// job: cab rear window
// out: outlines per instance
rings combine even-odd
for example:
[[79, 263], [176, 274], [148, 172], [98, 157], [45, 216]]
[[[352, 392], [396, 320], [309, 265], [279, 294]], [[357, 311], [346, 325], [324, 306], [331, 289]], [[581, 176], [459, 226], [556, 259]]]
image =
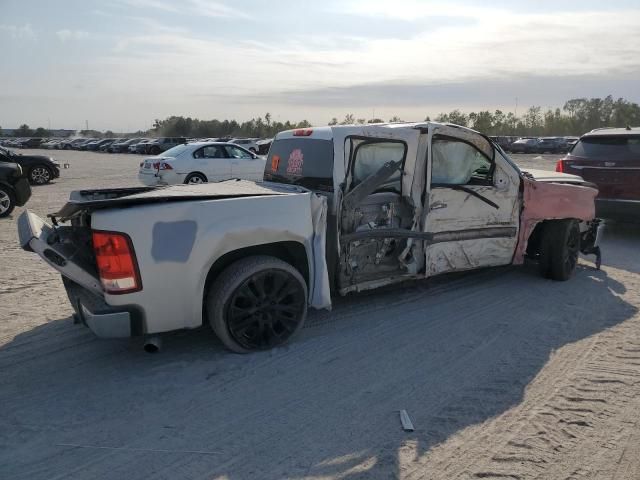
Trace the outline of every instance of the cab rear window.
[[633, 160], [640, 161], [640, 136], [631, 136], [614, 135], [610, 136], [602, 136], [584, 137], [579, 140], [571, 151], [571, 155], [584, 158], [598, 160]]
[[287, 138], [274, 141], [270, 149], [265, 166], [264, 180], [299, 185], [314, 190], [333, 191], [333, 142], [329, 140], [324, 140], [304, 138]]

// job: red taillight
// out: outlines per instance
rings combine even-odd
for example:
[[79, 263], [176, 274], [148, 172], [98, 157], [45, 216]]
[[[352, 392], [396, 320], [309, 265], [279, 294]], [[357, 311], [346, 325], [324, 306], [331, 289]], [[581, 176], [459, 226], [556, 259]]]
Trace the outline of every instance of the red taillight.
[[108, 294], [116, 294], [131, 293], [142, 289], [141, 282], [134, 250], [130, 239], [126, 234], [115, 232], [93, 231], [93, 244], [99, 276], [103, 287]]
[[558, 160], [556, 166], [556, 172], [564, 173], [564, 160], [560, 159], [562, 160]]
[[313, 132], [313, 129], [296, 129], [298, 130], [294, 130], [293, 135], [294, 136], [311, 136]]
[[170, 164], [169, 164], [165, 162], [157, 162], [153, 163], [153, 168], [159, 171], [170, 170], [172, 170], [173, 169]]

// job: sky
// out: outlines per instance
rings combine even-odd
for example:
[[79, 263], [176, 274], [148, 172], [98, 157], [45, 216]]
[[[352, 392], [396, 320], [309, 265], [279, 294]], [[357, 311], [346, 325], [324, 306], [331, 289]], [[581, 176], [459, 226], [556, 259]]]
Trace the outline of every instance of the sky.
[[223, 118], [246, 120], [270, 112], [273, 120], [306, 120], [319, 125], [352, 112], [356, 118], [389, 118], [396, 115], [405, 120], [418, 120], [457, 108], [461, 110], [498, 109], [522, 114], [528, 106], [561, 107], [569, 98], [615, 96], [640, 103], [640, 0], [603, 1], [583, 0], [493, 1], [455, 0], [446, 1], [416, 0], [238, 0], [234, 1], [180, 0], [0, 0], [0, 127], [15, 128], [24, 122], [34, 127], [82, 129], [85, 125], [98, 130], [131, 131], [150, 128], [156, 118], [178, 115], [204, 119]]

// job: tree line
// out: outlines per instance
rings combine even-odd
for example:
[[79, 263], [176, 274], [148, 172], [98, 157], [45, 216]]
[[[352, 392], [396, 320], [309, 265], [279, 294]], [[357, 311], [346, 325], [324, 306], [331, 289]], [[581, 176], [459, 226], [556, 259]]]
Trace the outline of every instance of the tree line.
[[[437, 115], [434, 120], [466, 126], [489, 135], [540, 136], [549, 136], [580, 135], [595, 128], [610, 127], [640, 126], [640, 106], [623, 98], [615, 99], [610, 95], [604, 98], [580, 98], [568, 100], [561, 108], [543, 110], [540, 106], [530, 106], [522, 116], [500, 110], [465, 113], [458, 109]], [[264, 115], [241, 123], [235, 120], [201, 120], [188, 117], [172, 116], [163, 120], [156, 119], [151, 129], [128, 134], [138, 136], [181, 136], [193, 138], [232, 137], [247, 137], [270, 138], [280, 131], [298, 128], [307, 128], [313, 126], [306, 120], [295, 122], [274, 121], [270, 113]], [[385, 122], [380, 118], [357, 118], [350, 112], [340, 122], [336, 116], [327, 125], [337, 125], [379, 123]], [[50, 132], [41, 127], [32, 131], [27, 124], [21, 126], [12, 133], [16, 137], [48, 137]], [[388, 122], [403, 122], [399, 116], [393, 116]], [[111, 130], [102, 134], [106, 137], [116, 136]], [[431, 120], [427, 115], [425, 121]]]
[[[578, 136], [595, 128], [612, 127], [640, 126], [640, 104], [621, 98], [615, 99], [610, 95], [604, 98], [580, 98], [568, 100], [561, 108], [543, 110], [540, 106], [530, 106], [521, 117], [512, 112], [504, 112], [500, 110], [465, 113], [458, 109], [437, 115], [433, 120], [467, 126], [488, 135], [540, 136], [555, 136], [573, 135]], [[279, 131], [297, 128], [306, 128], [313, 126], [307, 121], [297, 122], [273, 122], [269, 113], [245, 122], [211, 120], [205, 121], [195, 119], [173, 116], [163, 120], [156, 120], [153, 129], [146, 133], [156, 136], [218, 137], [256, 137], [265, 138], [274, 136]], [[338, 125], [382, 123], [385, 119], [377, 118], [357, 118], [349, 112], [341, 121], [335, 116], [327, 125]], [[388, 122], [403, 122], [399, 116], [393, 116]], [[431, 120], [427, 115], [425, 121]]]

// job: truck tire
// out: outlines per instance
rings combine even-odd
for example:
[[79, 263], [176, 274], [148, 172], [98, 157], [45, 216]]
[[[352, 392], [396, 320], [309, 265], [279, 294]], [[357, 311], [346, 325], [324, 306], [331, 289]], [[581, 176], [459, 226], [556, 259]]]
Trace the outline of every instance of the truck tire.
[[5, 217], [11, 214], [15, 207], [16, 203], [14, 192], [9, 188], [4, 185], [0, 185], [0, 218]]
[[548, 222], [545, 226], [541, 241], [540, 250], [540, 256], [539, 260], [541, 273], [543, 277], [558, 281], [566, 281], [574, 274], [578, 260], [580, 249], [580, 229], [577, 221], [572, 219], [558, 220]]
[[212, 284], [208, 292], [206, 301], [208, 321], [218, 337], [230, 351], [240, 353], [271, 349], [288, 341], [301, 329], [306, 319], [308, 294], [306, 282], [298, 270], [288, 263], [271, 256], [251, 256], [235, 262], [226, 268]]

